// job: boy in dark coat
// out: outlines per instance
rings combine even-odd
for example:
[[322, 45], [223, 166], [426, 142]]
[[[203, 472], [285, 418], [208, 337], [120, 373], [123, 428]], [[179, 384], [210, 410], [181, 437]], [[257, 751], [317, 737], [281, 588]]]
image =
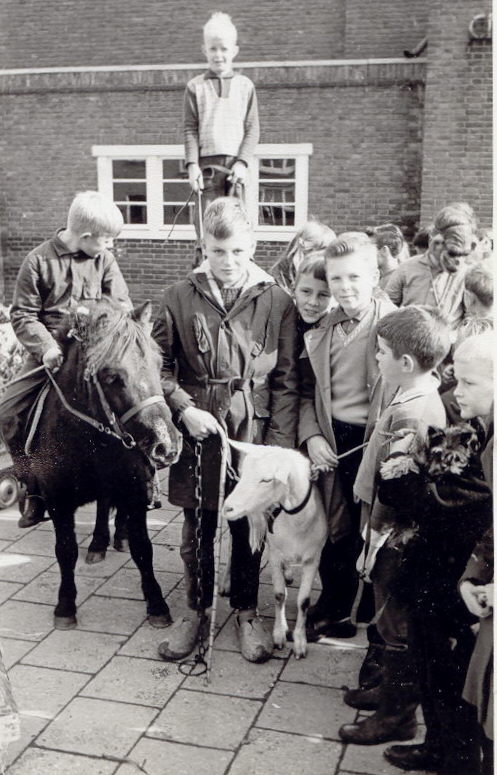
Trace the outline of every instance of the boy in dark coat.
[[[493, 347], [492, 334], [487, 333], [465, 339], [454, 354], [454, 370], [457, 386], [454, 393], [463, 421], [478, 418], [483, 420], [484, 432], [479, 428], [479, 444], [475, 442], [477, 435], [467, 424], [460, 431], [462, 443], [465, 435], [471, 440], [464, 449], [464, 443], [454, 446], [431, 473], [426, 468], [408, 472], [398, 477], [383, 478], [379, 486], [379, 497], [385, 504], [395, 503], [415, 532], [405, 547], [403, 565], [391, 589], [392, 595], [403, 601], [409, 612], [409, 644], [417, 666], [426, 731], [424, 743], [405, 746], [394, 745], [384, 752], [388, 761], [405, 770], [432, 770], [445, 775], [474, 775], [480, 772], [479, 749], [479, 733], [475, 709], [461, 697], [474, 642], [471, 626], [474, 621], [459, 596], [458, 583], [474, 545], [491, 523], [492, 515], [491, 493], [485, 480], [492, 434], [490, 421], [493, 403], [493, 386], [492, 375]], [[444, 450], [442, 435], [438, 441], [435, 434], [423, 453], [428, 459], [436, 460], [431, 450]]]
[[[184, 448], [178, 463], [170, 469], [169, 501], [184, 508], [185, 517], [181, 552], [184, 563], [189, 607], [203, 613], [212, 603], [213, 581], [213, 541], [216, 530], [220, 461], [219, 423], [231, 439], [294, 447], [298, 410], [296, 367], [296, 311], [291, 299], [252, 259], [256, 243], [242, 203], [234, 198], [220, 198], [210, 204], [205, 213], [205, 261], [184, 280], [166, 289], [153, 333], [163, 352], [163, 380], [169, 403], [184, 428]], [[232, 536], [231, 605], [237, 610], [236, 623], [243, 656], [251, 661], [263, 661], [271, 655], [272, 641], [257, 613], [258, 579], [261, 553], [250, 549], [248, 520], [229, 523]], [[188, 655], [194, 647], [203, 619], [203, 614], [179, 621], [159, 648], [160, 655], [168, 661]], [[202, 477], [202, 538], [200, 550], [202, 575], [202, 593], [197, 589], [195, 441], [202, 441], [201, 467]]]

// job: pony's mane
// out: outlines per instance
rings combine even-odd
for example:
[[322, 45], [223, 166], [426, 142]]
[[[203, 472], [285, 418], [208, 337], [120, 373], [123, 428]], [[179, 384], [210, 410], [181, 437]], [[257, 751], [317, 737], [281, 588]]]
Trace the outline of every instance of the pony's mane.
[[121, 362], [127, 352], [131, 349], [137, 349], [140, 356], [146, 359], [152, 354], [158, 352], [158, 347], [141, 325], [137, 322], [118, 304], [109, 299], [101, 299], [89, 311], [89, 315], [78, 313], [74, 314], [73, 329], [81, 341], [85, 356], [85, 364], [87, 372], [94, 375], [107, 364]]

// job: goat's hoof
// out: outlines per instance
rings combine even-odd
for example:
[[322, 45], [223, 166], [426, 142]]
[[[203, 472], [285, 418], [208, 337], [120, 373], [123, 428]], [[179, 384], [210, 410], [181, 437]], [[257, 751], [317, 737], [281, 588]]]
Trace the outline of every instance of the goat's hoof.
[[171, 615], [168, 612], [167, 614], [153, 615], [148, 615], [148, 620], [151, 626], [155, 628], [165, 628], [170, 626], [173, 622]]
[[62, 630], [67, 630], [74, 629], [77, 625], [77, 619], [75, 615], [69, 616], [60, 616], [54, 615], [54, 625], [55, 629]]
[[106, 557], [106, 551], [105, 550], [101, 551], [88, 551], [85, 560], [86, 564], [96, 564], [104, 561]]
[[129, 543], [128, 539], [124, 539], [114, 538], [113, 546], [116, 551], [125, 553], [129, 553], [130, 551]]

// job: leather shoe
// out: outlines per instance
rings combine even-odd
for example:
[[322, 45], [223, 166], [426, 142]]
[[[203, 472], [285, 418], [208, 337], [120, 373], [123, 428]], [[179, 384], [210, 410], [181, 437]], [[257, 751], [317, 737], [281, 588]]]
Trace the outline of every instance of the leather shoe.
[[357, 632], [357, 627], [350, 622], [350, 618], [338, 621], [324, 617], [321, 619], [307, 624], [306, 630], [306, 634], [308, 642], [316, 642], [320, 637], [341, 638], [354, 638]]
[[388, 748], [382, 753], [388, 762], [401, 769], [408, 771], [412, 770], [437, 771], [441, 765], [441, 756], [423, 744], [416, 744], [412, 745], [395, 745]]
[[397, 717], [389, 722], [385, 719], [379, 719], [375, 714], [356, 723], [343, 725], [339, 730], [339, 735], [342, 740], [347, 743], [354, 743], [360, 745], [374, 745], [395, 740], [408, 740], [414, 738], [416, 733], [416, 720], [410, 718], [404, 722], [399, 724]]
[[21, 511], [22, 515], [18, 522], [18, 528], [30, 528], [44, 521], [49, 521], [44, 517], [45, 511], [45, 505], [42, 499], [37, 496], [26, 496], [22, 504]]
[[344, 697], [344, 702], [351, 707], [362, 710], [376, 710], [379, 706], [381, 691], [381, 683], [376, 686], [371, 688], [364, 688], [360, 687], [356, 689], [351, 689], [345, 692]]

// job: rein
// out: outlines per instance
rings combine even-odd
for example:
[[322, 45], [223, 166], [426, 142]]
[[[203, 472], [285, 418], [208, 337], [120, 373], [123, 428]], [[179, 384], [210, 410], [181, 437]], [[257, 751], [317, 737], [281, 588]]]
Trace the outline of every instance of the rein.
[[45, 368], [46, 373], [59, 399], [66, 410], [71, 414], [94, 428], [99, 432], [111, 436], [120, 440], [124, 447], [128, 449], [133, 449], [137, 444], [133, 436], [128, 432], [120, 430], [119, 423], [124, 424], [141, 411], [148, 406], [157, 403], [165, 403], [164, 397], [160, 395], [153, 395], [141, 401], [129, 409], [117, 420], [114, 413], [111, 409], [97, 376], [93, 374], [92, 378], [97, 390], [101, 404], [109, 424], [105, 425], [101, 422], [71, 406], [66, 399], [61, 389], [48, 368]]

